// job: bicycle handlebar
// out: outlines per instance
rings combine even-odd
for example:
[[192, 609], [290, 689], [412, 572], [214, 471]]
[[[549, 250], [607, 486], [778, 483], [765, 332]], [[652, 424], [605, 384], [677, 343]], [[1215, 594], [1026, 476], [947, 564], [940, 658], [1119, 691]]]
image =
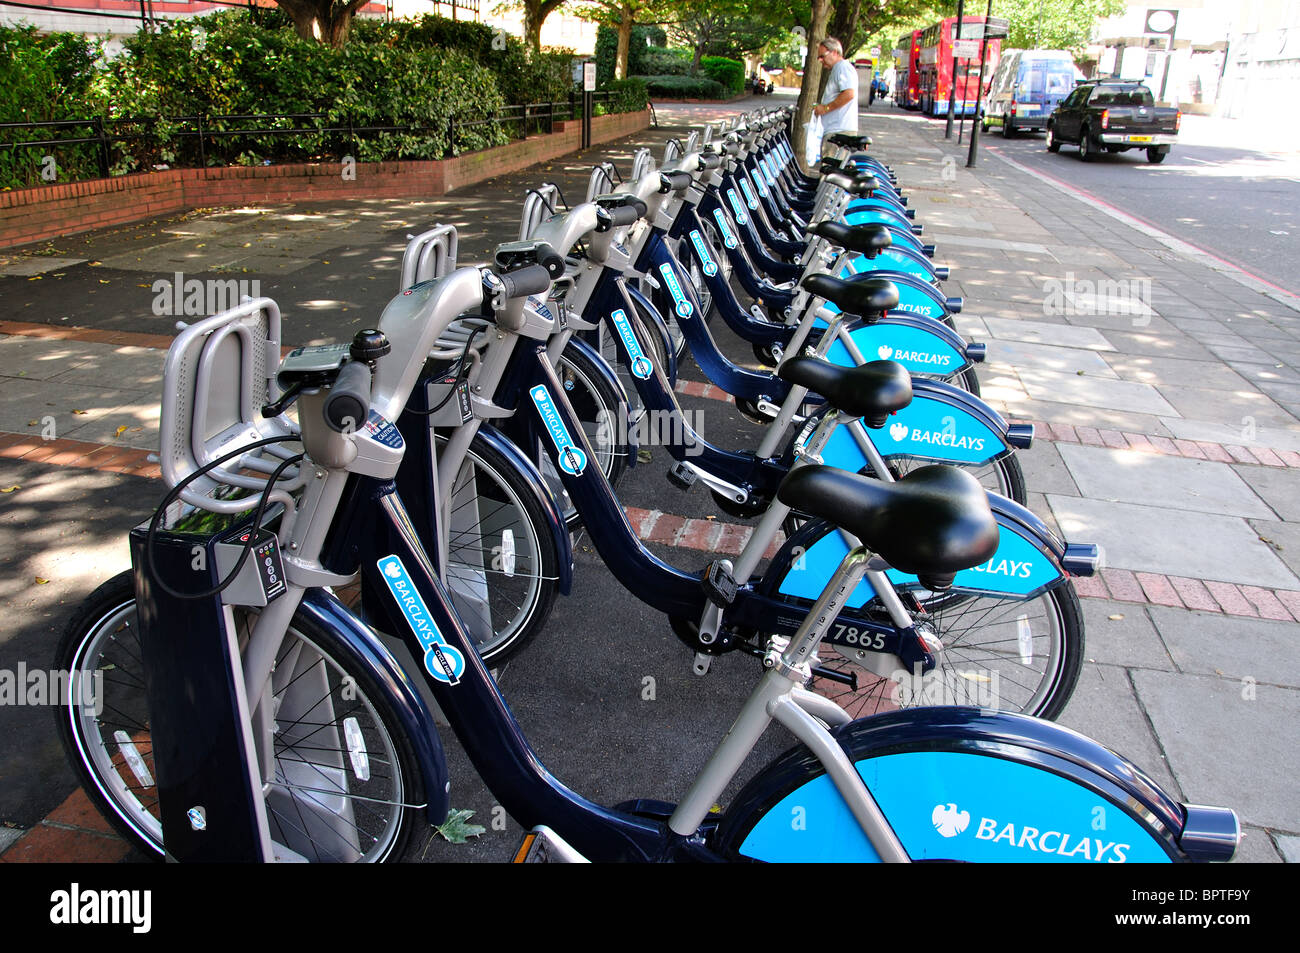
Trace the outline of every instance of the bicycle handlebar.
[[551, 283], [551, 275], [546, 266], [539, 264], [526, 266], [514, 271], [498, 275], [507, 298], [523, 298], [533, 295], [545, 294], [549, 290]]
[[363, 361], [350, 361], [340, 370], [324, 402], [322, 410], [327, 425], [333, 430], [340, 433], [353, 433], [366, 422], [369, 410], [372, 375], [369, 366]]

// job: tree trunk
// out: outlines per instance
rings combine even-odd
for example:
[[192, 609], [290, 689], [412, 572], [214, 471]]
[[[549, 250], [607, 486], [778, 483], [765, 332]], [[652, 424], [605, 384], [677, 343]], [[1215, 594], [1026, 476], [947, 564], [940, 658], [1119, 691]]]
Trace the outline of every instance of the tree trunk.
[[536, 53], [540, 51], [540, 33], [544, 17], [538, 4], [530, 3], [525, 5], [524, 30], [524, 40], [527, 50], [531, 53]]
[[810, 120], [821, 82], [821, 65], [817, 55], [818, 45], [826, 36], [832, 0], [812, 0], [811, 11], [811, 27], [807, 35], [808, 47], [804, 67], [804, 74], [797, 106], [794, 128], [794, 151], [802, 164], [806, 153], [807, 135], [804, 124]]
[[366, 0], [354, 0], [342, 5], [336, 4], [334, 0], [280, 0], [279, 5], [293, 20], [296, 33], [302, 38], [324, 43], [336, 48], [341, 48], [348, 38], [353, 18], [357, 9]]
[[625, 3], [620, 10], [620, 20], [618, 30], [618, 40], [614, 75], [614, 79], [624, 79], [628, 76], [631, 32], [634, 20], [632, 7]]
[[828, 35], [833, 36], [842, 42], [845, 58], [851, 58], [859, 47], [854, 41], [854, 36], [859, 22], [862, 5], [862, 0], [841, 0], [836, 5], [833, 16], [828, 24]]
[[524, 42], [529, 53], [538, 53], [541, 49], [540, 35], [543, 23], [548, 16], [563, 4], [564, 0], [524, 0]]

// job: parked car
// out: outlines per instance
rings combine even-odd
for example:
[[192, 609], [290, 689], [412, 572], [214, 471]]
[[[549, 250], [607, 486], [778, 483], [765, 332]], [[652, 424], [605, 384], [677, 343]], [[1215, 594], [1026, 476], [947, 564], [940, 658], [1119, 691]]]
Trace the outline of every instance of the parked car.
[[1069, 52], [1060, 50], [1005, 50], [994, 72], [984, 104], [982, 130], [986, 133], [992, 125], [1000, 127], [1004, 137], [1010, 138], [1022, 131], [1040, 131], [1045, 128], [1049, 116], [1074, 87], [1076, 78], [1082, 78]]
[[1115, 152], [1144, 148], [1149, 163], [1161, 163], [1176, 141], [1181, 121], [1181, 111], [1172, 107], [1157, 107], [1149, 89], [1140, 82], [1109, 80], [1083, 82], [1061, 103], [1048, 120], [1046, 144], [1049, 151], [1058, 152], [1062, 143], [1078, 143], [1080, 159], [1089, 161], [1102, 151]]

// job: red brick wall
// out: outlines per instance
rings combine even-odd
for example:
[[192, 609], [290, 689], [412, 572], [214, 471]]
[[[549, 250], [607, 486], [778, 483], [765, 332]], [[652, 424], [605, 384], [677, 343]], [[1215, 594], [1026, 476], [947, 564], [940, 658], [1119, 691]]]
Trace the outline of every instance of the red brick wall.
[[[558, 122], [554, 133], [444, 160], [357, 163], [354, 179], [344, 180], [340, 163], [172, 170], [32, 188], [0, 193], [0, 249], [166, 215], [196, 207], [273, 203], [317, 202], [362, 198], [426, 198], [440, 195], [573, 152], [581, 146], [581, 123]], [[593, 118], [593, 145], [622, 138], [649, 126], [649, 111]]]

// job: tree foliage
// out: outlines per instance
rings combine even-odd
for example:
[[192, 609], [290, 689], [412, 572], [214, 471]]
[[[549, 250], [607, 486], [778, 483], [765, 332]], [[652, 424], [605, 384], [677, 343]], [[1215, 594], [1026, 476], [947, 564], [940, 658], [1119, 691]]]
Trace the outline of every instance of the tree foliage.
[[1005, 48], [1030, 49], [1063, 49], [1078, 54], [1089, 44], [1097, 20], [1123, 12], [1125, 8], [1124, 0], [997, 0], [995, 15], [1006, 17], [1010, 22], [1009, 37], [1002, 43]]
[[778, 24], [766, 15], [757, 13], [756, 8], [745, 0], [677, 0], [672, 5], [673, 12], [668, 34], [675, 40], [691, 50], [693, 55], [692, 72], [697, 71], [703, 56], [738, 58], [761, 49], [789, 29], [788, 25]]

